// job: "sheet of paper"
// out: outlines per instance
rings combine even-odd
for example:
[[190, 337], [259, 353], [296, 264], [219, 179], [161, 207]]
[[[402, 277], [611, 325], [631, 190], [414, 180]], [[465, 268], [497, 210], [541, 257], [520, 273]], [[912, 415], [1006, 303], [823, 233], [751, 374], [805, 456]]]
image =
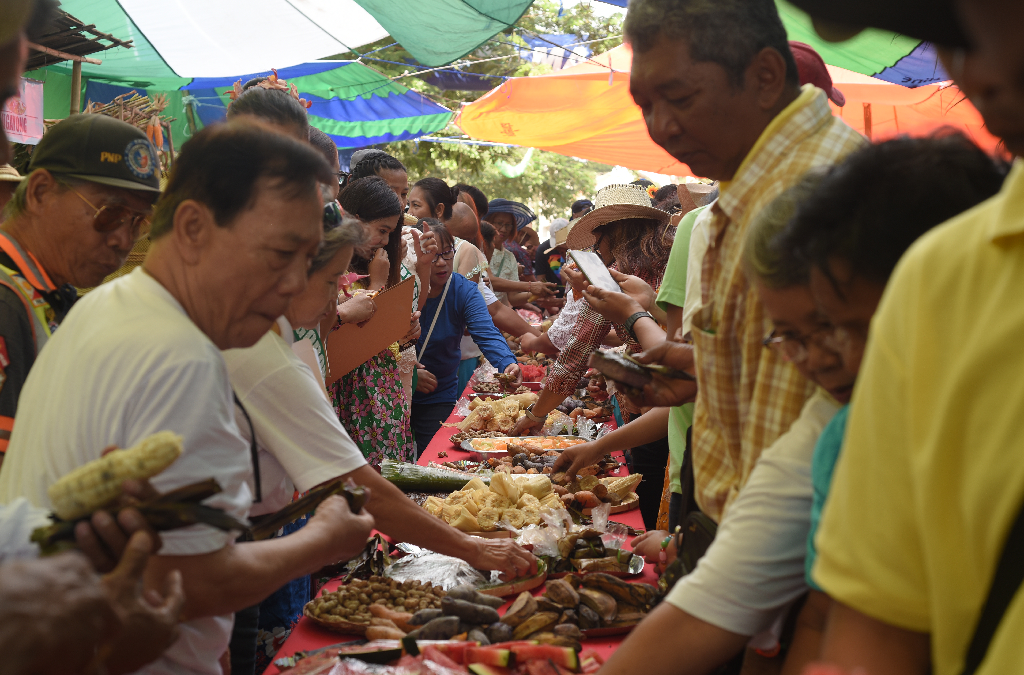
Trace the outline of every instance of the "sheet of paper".
[[412, 277], [377, 294], [374, 299], [377, 309], [372, 318], [362, 325], [354, 324], [345, 324], [328, 336], [326, 347], [328, 366], [327, 386], [331, 384], [404, 336], [409, 331], [411, 324], [411, 311], [415, 281]]

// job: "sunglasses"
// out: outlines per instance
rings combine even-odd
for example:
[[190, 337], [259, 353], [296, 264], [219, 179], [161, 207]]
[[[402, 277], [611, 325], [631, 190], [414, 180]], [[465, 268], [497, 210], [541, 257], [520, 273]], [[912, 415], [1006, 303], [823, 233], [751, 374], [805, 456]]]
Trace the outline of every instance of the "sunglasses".
[[105, 205], [101, 207], [97, 207], [89, 201], [86, 197], [70, 186], [64, 186], [75, 194], [95, 212], [93, 216], [93, 229], [100, 233], [107, 233], [115, 231], [128, 224], [130, 235], [133, 241], [137, 241], [141, 235], [143, 227], [149, 224], [149, 215], [134, 210], [124, 205]]

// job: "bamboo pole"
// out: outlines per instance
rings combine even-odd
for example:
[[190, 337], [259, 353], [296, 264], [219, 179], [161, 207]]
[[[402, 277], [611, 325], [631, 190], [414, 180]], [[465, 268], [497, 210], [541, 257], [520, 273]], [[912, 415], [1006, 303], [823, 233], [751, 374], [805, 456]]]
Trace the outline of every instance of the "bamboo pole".
[[[191, 102], [184, 105], [188, 125], [190, 134], [194, 135], [197, 131], [197, 128], [194, 116], [193, 104]], [[190, 95], [189, 90], [184, 90], [182, 95]]]
[[863, 103], [864, 125], [864, 131], [865, 135], [869, 140], [872, 139], [872, 112], [870, 103]]
[[94, 59], [83, 56], [79, 56], [33, 43], [29, 42], [28, 45], [31, 49], [57, 57], [65, 60], [69, 60], [79, 64], [80, 69], [80, 62], [84, 62], [96, 65], [101, 65], [102, 61], [98, 59]]
[[73, 62], [71, 89], [70, 115], [79, 114], [81, 109], [80, 103], [81, 91], [81, 61]]

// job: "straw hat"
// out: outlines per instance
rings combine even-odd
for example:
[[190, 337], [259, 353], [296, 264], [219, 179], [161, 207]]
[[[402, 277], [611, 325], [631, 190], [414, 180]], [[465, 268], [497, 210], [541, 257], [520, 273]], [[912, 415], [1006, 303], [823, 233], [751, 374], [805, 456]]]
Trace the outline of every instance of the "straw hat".
[[662, 225], [669, 221], [670, 214], [652, 206], [647, 190], [641, 186], [629, 184], [608, 185], [597, 194], [594, 209], [574, 222], [566, 242], [570, 249], [579, 250], [590, 248], [596, 243], [596, 238], [593, 234], [594, 229], [603, 225], [617, 221], [636, 218], [653, 220]]
[[24, 177], [20, 175], [18, 171], [9, 164], [0, 165], [0, 181], [7, 182], [18, 182], [22, 181]]

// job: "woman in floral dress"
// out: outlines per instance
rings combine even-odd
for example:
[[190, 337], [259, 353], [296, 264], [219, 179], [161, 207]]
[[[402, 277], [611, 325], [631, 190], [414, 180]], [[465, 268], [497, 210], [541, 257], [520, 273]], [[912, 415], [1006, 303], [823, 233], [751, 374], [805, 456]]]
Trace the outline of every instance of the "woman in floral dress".
[[[383, 459], [407, 462], [415, 461], [416, 456], [405, 393], [399, 373], [399, 344], [395, 343], [356, 368], [328, 387], [328, 392], [340, 420], [369, 463], [378, 469]], [[402, 277], [401, 231], [399, 225], [402, 209], [400, 200], [383, 179], [378, 177], [366, 177], [354, 181], [341, 192], [339, 201], [346, 213], [359, 219], [367, 231], [372, 252], [370, 258], [354, 258], [350, 269], [367, 277], [349, 286], [349, 292], [376, 291], [400, 281]], [[418, 321], [412, 330], [418, 332]]]

